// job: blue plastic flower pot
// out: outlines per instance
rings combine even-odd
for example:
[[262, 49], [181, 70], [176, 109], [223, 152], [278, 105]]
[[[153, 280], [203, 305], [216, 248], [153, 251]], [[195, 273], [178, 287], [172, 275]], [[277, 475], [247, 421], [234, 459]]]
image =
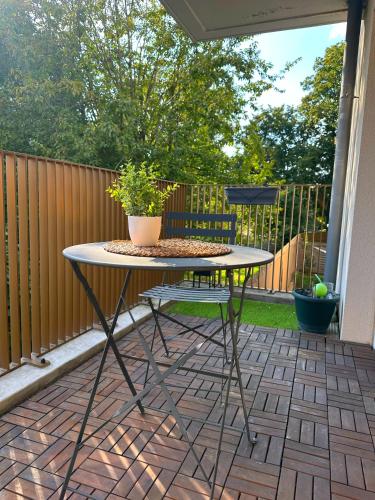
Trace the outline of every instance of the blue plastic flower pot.
[[305, 294], [302, 289], [298, 289], [292, 292], [295, 302], [296, 314], [300, 329], [309, 332], [323, 334], [326, 332], [331, 322], [337, 304], [339, 300], [339, 295], [335, 294], [333, 298], [316, 298]]

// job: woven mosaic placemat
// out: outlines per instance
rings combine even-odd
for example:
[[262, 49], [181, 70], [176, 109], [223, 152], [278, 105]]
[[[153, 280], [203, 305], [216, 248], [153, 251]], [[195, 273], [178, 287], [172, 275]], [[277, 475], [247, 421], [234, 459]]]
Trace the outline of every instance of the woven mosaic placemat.
[[145, 257], [210, 257], [224, 255], [231, 253], [231, 249], [226, 245], [195, 240], [173, 238], [169, 239], [159, 240], [156, 246], [150, 247], [140, 247], [135, 245], [129, 240], [115, 240], [105, 244], [104, 249], [109, 252], [126, 255]]

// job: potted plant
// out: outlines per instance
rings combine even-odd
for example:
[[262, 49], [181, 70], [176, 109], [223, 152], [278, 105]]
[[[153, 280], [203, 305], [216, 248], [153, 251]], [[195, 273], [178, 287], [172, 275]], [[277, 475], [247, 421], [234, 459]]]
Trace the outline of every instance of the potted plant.
[[113, 199], [121, 203], [125, 213], [128, 217], [128, 226], [130, 237], [133, 243], [138, 246], [155, 246], [160, 236], [161, 228], [161, 218], [164, 205], [169, 196], [178, 188], [177, 184], [169, 185], [163, 190], [158, 187], [156, 174], [153, 166], [147, 167], [144, 162], [138, 167], [130, 162], [122, 168], [118, 179], [113, 182], [112, 186], [108, 187], [107, 191]]
[[302, 330], [309, 332], [325, 334], [330, 324], [339, 299], [339, 295], [333, 292], [333, 285], [324, 283], [317, 275], [318, 283], [311, 288], [307, 288], [297, 289], [292, 292], [295, 300], [296, 313], [299, 325]]

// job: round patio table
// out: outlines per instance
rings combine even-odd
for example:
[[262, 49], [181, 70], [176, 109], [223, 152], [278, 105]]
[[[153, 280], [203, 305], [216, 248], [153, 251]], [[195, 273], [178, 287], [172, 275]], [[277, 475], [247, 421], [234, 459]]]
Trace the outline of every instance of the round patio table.
[[63, 255], [72, 262], [109, 267], [131, 269], [136, 270], [165, 271], [230, 270], [244, 268], [249, 268], [266, 264], [272, 261], [274, 257], [271, 253], [263, 250], [249, 247], [233, 245], [225, 245], [232, 251], [228, 254], [214, 257], [173, 257], [162, 258], [156, 257], [142, 257], [119, 254], [106, 251], [104, 247], [107, 242], [98, 242], [77, 245], [64, 249]]
[[[249, 442], [256, 442], [250, 435], [247, 410], [246, 411], [237, 346], [245, 289], [250, 277], [251, 268], [270, 263], [275, 256], [264, 250], [233, 245], [227, 245], [231, 250], [230, 254], [212, 257], [167, 257], [169, 258], [131, 256], [109, 252], [104, 249], [105, 242], [79, 244], [64, 249], [63, 254], [70, 262], [74, 272], [83, 286], [105, 332], [107, 339], [82, 423], [60, 495], [60, 499], [64, 499], [67, 491], [79, 491], [69, 486], [78, 452], [86, 441], [115, 417], [121, 415], [136, 405], [143, 415], [144, 407], [141, 400], [158, 385], [167, 399], [170, 410], [196, 461], [205, 479], [211, 486], [211, 498], [213, 495], [225, 423], [226, 409], [228, 405], [231, 383], [234, 367], [236, 367], [247, 435]], [[165, 379], [185, 364], [188, 359], [198, 352], [200, 345], [197, 345], [162, 372], [143, 334], [137, 325], [130, 309], [126, 305], [126, 293], [133, 270], [156, 271], [226, 271], [229, 288], [228, 314], [232, 345], [232, 355], [227, 383], [222, 421], [219, 425], [220, 431], [212, 485], [194, 449], [182, 418], [168, 390]], [[101, 377], [108, 351], [111, 346], [125, 380], [129, 386], [132, 396], [111, 418], [104, 422], [94, 431], [84, 437], [84, 433]], [[113, 336], [120, 311], [125, 305], [138, 335], [147, 359], [154, 373], [154, 380], [137, 393], [123, 359], [127, 356], [120, 353]], [[80, 268], [80, 264], [123, 269], [127, 271], [111, 325], [107, 320], [90, 285]], [[233, 305], [234, 283], [233, 270], [246, 269], [241, 292], [239, 309], [235, 313]]]

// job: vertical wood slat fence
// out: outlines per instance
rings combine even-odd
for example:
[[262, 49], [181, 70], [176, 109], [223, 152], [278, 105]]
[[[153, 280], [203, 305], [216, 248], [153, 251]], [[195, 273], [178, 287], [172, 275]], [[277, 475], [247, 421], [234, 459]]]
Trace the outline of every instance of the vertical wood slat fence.
[[[23, 359], [46, 352], [93, 327], [96, 319], [82, 289], [61, 253], [66, 246], [85, 242], [128, 238], [126, 219], [119, 204], [114, 202], [104, 191], [117, 176], [116, 172], [100, 168], [3, 151], [0, 151], [0, 374], [22, 364]], [[123, 271], [82, 266], [108, 317], [112, 314], [124, 275]], [[161, 281], [160, 273], [134, 272], [129, 288], [128, 299], [132, 305], [137, 302], [139, 292]], [[167, 203], [166, 210], [185, 211], [186, 186], [181, 184]], [[167, 181], [160, 181], [163, 186]]]

